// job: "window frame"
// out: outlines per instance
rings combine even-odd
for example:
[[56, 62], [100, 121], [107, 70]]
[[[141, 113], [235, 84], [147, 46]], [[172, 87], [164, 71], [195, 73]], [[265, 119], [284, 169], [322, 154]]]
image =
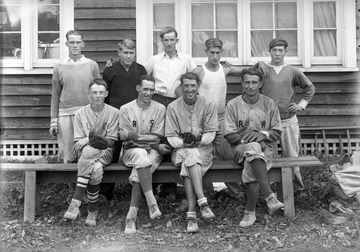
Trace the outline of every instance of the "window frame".
[[[297, 24], [298, 34], [297, 38], [298, 46], [298, 57], [286, 56], [286, 63], [297, 65], [307, 71], [313, 71], [317, 69], [321, 71], [358, 71], [356, 63], [356, 29], [355, 0], [314, 0], [306, 1], [296, 0], [297, 12]], [[137, 10], [136, 15], [137, 25], [136, 29], [137, 39], [137, 58], [139, 62], [143, 64], [152, 56], [153, 45], [147, 41], [153, 41], [153, 15], [152, 8], [154, 2], [159, 3], [166, 3], [171, 2], [175, 3], [175, 27], [178, 32], [179, 42], [176, 48], [180, 51], [192, 55], [191, 20], [191, 0], [136, 0], [136, 6]], [[336, 2], [337, 56], [333, 57], [314, 57], [314, 51], [313, 18], [313, 6], [314, 2]], [[250, 0], [238, 0], [238, 58], [231, 58], [223, 57], [221, 58], [235, 65], [251, 65], [261, 60], [267, 62], [269, 61], [269, 57], [251, 57], [250, 16]], [[207, 58], [193, 58], [196, 64], [200, 65], [206, 62]], [[348, 14], [353, 12], [353, 16]], [[311, 43], [304, 42], [311, 41]]]
[[60, 59], [39, 59], [37, 54], [38, 50], [38, 32], [37, 28], [38, 20], [37, 4], [33, 4], [37, 0], [21, 0], [21, 39], [22, 43], [21, 45], [22, 59], [0, 59], [0, 62], [2, 73], [30, 72], [47, 72], [47, 69], [52, 72], [52, 69], [60, 60], [65, 58], [69, 54], [65, 44], [66, 40], [65, 36], [68, 31], [74, 29], [74, 0], [59, 0], [60, 28], [59, 32], [60, 40], [59, 44], [60, 50]]

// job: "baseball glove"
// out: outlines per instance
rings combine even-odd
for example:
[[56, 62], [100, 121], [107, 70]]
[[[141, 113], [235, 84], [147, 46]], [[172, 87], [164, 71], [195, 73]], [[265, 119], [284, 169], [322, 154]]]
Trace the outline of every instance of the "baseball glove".
[[188, 132], [183, 132], [185, 133], [180, 133], [180, 136], [186, 144], [190, 144], [197, 141], [197, 139], [192, 133]]
[[103, 150], [107, 149], [108, 146], [106, 138], [100, 135], [95, 134], [93, 131], [90, 131], [89, 136], [89, 142], [91, 147], [101, 150]]

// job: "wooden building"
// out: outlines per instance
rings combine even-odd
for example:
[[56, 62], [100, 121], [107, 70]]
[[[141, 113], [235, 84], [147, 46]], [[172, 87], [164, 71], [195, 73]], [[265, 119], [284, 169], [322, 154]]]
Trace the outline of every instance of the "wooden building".
[[[203, 43], [206, 38], [216, 36], [225, 41], [223, 58], [232, 64], [249, 66], [260, 60], [268, 62], [267, 43], [273, 36], [281, 36], [287, 39], [290, 43], [286, 61], [300, 68], [316, 86], [316, 93], [306, 111], [299, 113], [299, 122], [302, 129], [302, 146], [305, 154], [313, 152], [315, 147], [330, 152], [338, 151], [340, 141], [349, 151], [359, 147], [360, 107], [360, 88], [359, 77], [360, 55], [360, 0], [150, 0], [5, 0], [0, 2], [0, 30], [2, 41], [0, 60], [1, 82], [1, 132], [0, 155], [4, 157], [27, 158], [56, 153], [56, 141], [49, 137], [51, 86], [52, 67], [67, 55], [65, 44], [65, 33], [72, 28], [83, 32], [85, 42], [84, 55], [96, 61], [102, 72], [106, 61], [109, 57], [117, 58], [118, 42], [126, 37], [137, 41], [137, 61], [143, 65], [152, 54], [162, 51], [159, 42], [159, 30], [165, 25], [172, 25], [179, 31], [178, 50], [191, 54], [198, 65], [205, 62]], [[239, 78], [233, 76], [228, 76], [228, 100], [240, 94]]]

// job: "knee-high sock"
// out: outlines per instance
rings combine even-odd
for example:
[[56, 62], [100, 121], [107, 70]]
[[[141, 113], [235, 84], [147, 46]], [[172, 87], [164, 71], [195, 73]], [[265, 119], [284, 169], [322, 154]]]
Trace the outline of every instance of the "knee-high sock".
[[147, 168], [141, 168], [137, 169], [138, 174], [142, 190], [143, 190], [147, 203], [149, 207], [155, 204], [157, 204], [155, 197], [152, 190], [152, 176], [151, 172], [150, 167], [145, 167]]
[[75, 192], [73, 198], [73, 199], [81, 202], [82, 198], [85, 194], [86, 190], [87, 189], [90, 176], [91, 175], [88, 175], [84, 176], [78, 176], [77, 178], [77, 182]]
[[259, 159], [256, 159], [251, 162], [250, 163], [253, 174], [256, 179], [257, 183], [258, 182], [260, 189], [262, 193], [265, 198], [269, 196], [272, 192], [273, 193], [270, 187], [268, 179], [266, 164], [263, 160]]
[[138, 183], [133, 183], [132, 187], [132, 191], [131, 198], [130, 207], [126, 218], [129, 219], [136, 219], [139, 207], [142, 194], [142, 192], [141, 185]]
[[89, 211], [93, 212], [98, 210], [98, 201], [100, 188], [100, 184], [96, 184], [98, 185], [88, 185], [87, 192], [88, 206]]
[[202, 177], [202, 168], [200, 164], [195, 164], [195, 165], [191, 167], [190, 166], [188, 170], [189, 172], [190, 178], [192, 182], [193, 186], [197, 199], [201, 199], [205, 197], [204, 194], [203, 190]]
[[259, 196], [259, 185], [257, 182], [253, 182], [251, 183], [247, 183], [245, 184], [247, 193], [247, 204], [245, 209], [248, 211], [255, 211], [256, 208], [256, 204]]

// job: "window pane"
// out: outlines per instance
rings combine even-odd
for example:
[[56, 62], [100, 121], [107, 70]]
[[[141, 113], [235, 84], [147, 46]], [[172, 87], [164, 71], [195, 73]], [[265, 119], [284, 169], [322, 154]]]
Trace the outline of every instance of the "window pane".
[[336, 56], [337, 45], [336, 44], [336, 31], [334, 30], [323, 30], [319, 31], [314, 31], [314, 56]]
[[336, 28], [336, 7], [334, 2], [326, 2], [328, 3], [321, 2], [317, 2], [315, 3], [314, 4], [314, 28]]
[[[20, 1], [0, 1], [0, 34], [1, 38], [0, 57], [3, 58], [21, 58], [21, 8]], [[6, 5], [3, 3], [6, 2]]]
[[204, 44], [207, 39], [215, 37], [213, 36], [213, 32], [208, 32], [202, 31], [204, 32], [192, 32], [192, 56], [195, 57], [206, 57], [205, 48], [205, 44]]
[[217, 32], [217, 36], [223, 43], [223, 54], [221, 54], [225, 57], [237, 57], [237, 49], [238, 45], [237, 40], [237, 32], [235, 31], [231, 32]]
[[275, 4], [276, 14], [276, 28], [295, 28], [297, 27], [297, 23], [296, 16], [297, 18], [296, 7], [296, 3], [277, 3]]
[[251, 4], [251, 29], [272, 29], [273, 27], [272, 8], [272, 4], [270, 3], [258, 3], [254, 4]]
[[216, 7], [216, 21], [217, 29], [236, 29], [237, 27], [237, 5], [235, 4], [217, 4]]
[[214, 29], [214, 25], [212, 24], [214, 23], [213, 16], [213, 5], [211, 4], [192, 4], [192, 29]]
[[161, 29], [166, 26], [175, 26], [174, 8], [174, 4], [154, 4], [154, 11], [153, 18], [154, 18], [153, 22], [154, 26], [153, 28], [156, 29]]
[[39, 0], [38, 3], [38, 59], [58, 59], [60, 56], [59, 38], [60, 30], [59, 17], [60, 19], [59, 9], [60, 7], [57, 0]]
[[273, 38], [272, 33], [272, 31], [252, 31], [251, 34], [251, 56], [254, 57], [265, 57], [269, 56], [268, 49], [268, 45], [272, 38]]
[[277, 31], [276, 36], [284, 39], [288, 42], [288, 46], [286, 55], [289, 56], [296, 56], [298, 55], [297, 38], [297, 31]]

